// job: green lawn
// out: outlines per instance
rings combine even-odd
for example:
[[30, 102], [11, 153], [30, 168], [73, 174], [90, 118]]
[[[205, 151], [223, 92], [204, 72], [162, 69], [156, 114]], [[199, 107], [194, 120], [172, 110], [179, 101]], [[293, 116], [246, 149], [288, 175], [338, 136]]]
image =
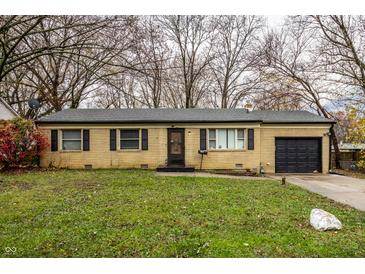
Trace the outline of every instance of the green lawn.
[[[0, 257], [365, 257], [365, 213], [336, 203], [294, 186], [282, 186], [277, 181], [242, 180], [215, 178], [173, 177], [159, 177], [148, 171], [94, 170], [92, 171], [58, 171], [36, 172], [20, 175], [0, 175]], [[344, 228], [338, 232], [318, 232], [313, 230], [308, 222], [310, 210], [315, 207], [320, 207], [333, 213], [343, 222]], [[9, 251], [9, 247], [16, 247], [16, 252]]]

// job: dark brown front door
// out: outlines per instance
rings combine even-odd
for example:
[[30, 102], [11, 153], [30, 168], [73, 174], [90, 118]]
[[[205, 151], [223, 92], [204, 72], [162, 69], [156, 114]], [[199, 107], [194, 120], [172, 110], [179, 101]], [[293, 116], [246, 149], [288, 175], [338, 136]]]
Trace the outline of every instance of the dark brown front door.
[[172, 128], [168, 129], [168, 165], [184, 166], [185, 164], [185, 158], [184, 129], [175, 128]]

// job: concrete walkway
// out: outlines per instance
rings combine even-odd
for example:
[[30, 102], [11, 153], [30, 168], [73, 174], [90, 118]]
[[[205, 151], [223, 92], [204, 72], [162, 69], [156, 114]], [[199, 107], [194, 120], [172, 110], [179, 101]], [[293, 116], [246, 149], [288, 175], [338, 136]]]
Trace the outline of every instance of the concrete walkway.
[[270, 180], [270, 178], [264, 177], [243, 176], [227, 175], [221, 174], [217, 174], [206, 172], [156, 172], [156, 175], [161, 176], [170, 176], [174, 177], [178, 176], [197, 177], [203, 177], [222, 178], [236, 179], [251, 180]]
[[[360, 210], [365, 211], [365, 179], [358, 179], [346, 176], [336, 175], [310, 175], [286, 175], [287, 180], [288, 182], [324, 196], [341, 203], [349, 205], [355, 208]], [[281, 176], [273, 175], [275, 176], [270, 176], [271, 178], [281, 180]]]

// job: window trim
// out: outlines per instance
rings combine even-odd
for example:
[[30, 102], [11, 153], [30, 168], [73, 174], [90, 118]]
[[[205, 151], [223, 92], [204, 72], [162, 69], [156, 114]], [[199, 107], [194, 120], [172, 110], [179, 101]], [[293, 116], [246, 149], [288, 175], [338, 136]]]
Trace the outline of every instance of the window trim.
[[[78, 152], [82, 151], [83, 135], [83, 129], [79, 128], [77, 129], [61, 129], [61, 139], [60, 137], [61, 145], [61, 151], [68, 152]], [[80, 131], [80, 139], [65, 139], [67, 141], [80, 141], [80, 149], [74, 149], [72, 150], [64, 149], [63, 142], [64, 144], [64, 138], [63, 133], [65, 131]]]
[[[119, 128], [119, 136], [118, 149], [121, 151], [138, 151], [142, 149], [141, 144], [142, 139], [141, 132], [141, 128]], [[122, 148], [121, 145], [122, 138], [121, 133], [124, 130], [137, 130], [138, 132], [138, 139], [136, 138], [125, 138], [122, 140], [138, 140], [138, 148]]]
[[[246, 135], [245, 137], [247, 131], [246, 128], [208, 128], [208, 150], [221, 151], [239, 151], [246, 150], [246, 146], [247, 140]], [[224, 148], [220, 148], [218, 147], [219, 139], [218, 130], [222, 130], [222, 129], [226, 130], [226, 147]], [[235, 145], [234, 143], [234, 148], [228, 148], [228, 130], [230, 129], [234, 129], [234, 139]], [[243, 130], [243, 138], [238, 138], [238, 130]], [[210, 132], [211, 130], [215, 130], [215, 138], [210, 138]], [[238, 142], [239, 140], [243, 140], [243, 147], [241, 148], [238, 147]], [[215, 141], [215, 146], [214, 148], [210, 147], [210, 141]]]

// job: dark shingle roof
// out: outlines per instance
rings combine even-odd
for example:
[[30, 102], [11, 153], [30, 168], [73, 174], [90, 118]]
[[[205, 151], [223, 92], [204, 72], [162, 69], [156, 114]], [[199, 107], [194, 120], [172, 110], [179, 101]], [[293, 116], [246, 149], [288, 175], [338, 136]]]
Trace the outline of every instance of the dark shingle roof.
[[306, 111], [254, 111], [248, 112], [244, 109], [66, 109], [41, 118], [36, 123], [129, 123], [178, 122], [252, 122], [275, 123], [333, 123], [333, 121]]

